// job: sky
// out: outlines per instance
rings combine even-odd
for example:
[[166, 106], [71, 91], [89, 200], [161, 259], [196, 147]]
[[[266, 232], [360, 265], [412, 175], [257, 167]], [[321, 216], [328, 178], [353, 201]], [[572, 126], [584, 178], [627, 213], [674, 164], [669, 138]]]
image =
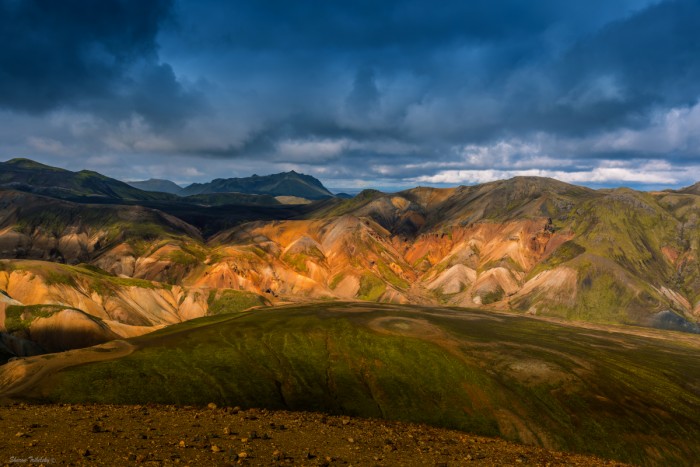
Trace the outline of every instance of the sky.
[[691, 185], [700, 179], [700, 0], [514, 0], [468, 1], [197, 0], [67, 0], [57, 1], [0, 0], [0, 161], [20, 156], [72, 170], [89, 169], [123, 180], [166, 178], [181, 184], [294, 170], [315, 176], [329, 187], [350, 190], [371, 187], [392, 191], [414, 186], [449, 186], [479, 183], [521, 175], [544, 176], [591, 187], [628, 186], [644, 190]]

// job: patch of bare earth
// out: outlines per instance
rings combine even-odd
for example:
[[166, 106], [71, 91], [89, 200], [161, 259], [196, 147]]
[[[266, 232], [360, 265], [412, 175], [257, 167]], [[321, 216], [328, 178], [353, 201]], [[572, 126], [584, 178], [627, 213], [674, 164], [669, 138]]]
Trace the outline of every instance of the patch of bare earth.
[[312, 413], [210, 407], [206, 409], [174, 406], [44, 405], [17, 404], [0, 408], [0, 464], [15, 465], [22, 462], [33, 465], [179, 465], [202, 466], [233, 465], [306, 465], [311, 466], [350, 465], [397, 466], [517, 465], [620, 466], [624, 464], [587, 456], [564, 453], [510, 443], [502, 440], [469, 435], [461, 432], [405, 423], [330, 416]]

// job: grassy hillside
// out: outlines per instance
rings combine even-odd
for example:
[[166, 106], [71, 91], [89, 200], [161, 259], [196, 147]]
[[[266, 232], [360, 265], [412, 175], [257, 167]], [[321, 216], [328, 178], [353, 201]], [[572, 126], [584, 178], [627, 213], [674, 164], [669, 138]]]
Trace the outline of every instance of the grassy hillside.
[[575, 327], [521, 317], [455, 309], [333, 303], [267, 309], [241, 314], [216, 316], [195, 320], [130, 340], [137, 350], [124, 358], [64, 368], [21, 397], [56, 402], [73, 402], [219, 404], [318, 411], [429, 423], [553, 448], [594, 454], [641, 464], [686, 464], [700, 457], [700, 370], [698, 341], [657, 331], [653, 337]]

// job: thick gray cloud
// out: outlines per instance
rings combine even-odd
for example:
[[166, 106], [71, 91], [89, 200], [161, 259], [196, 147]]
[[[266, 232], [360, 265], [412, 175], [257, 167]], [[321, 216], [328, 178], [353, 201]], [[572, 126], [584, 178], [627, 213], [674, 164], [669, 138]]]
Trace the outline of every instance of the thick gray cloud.
[[183, 182], [295, 169], [318, 176], [329, 185], [402, 187], [418, 184], [470, 183], [521, 174], [543, 175], [591, 185], [679, 186], [700, 179], [700, 60], [700, 5], [695, 0], [539, 1], [500, 0], [491, 2], [361, 1], [347, 2], [281, 1], [39, 2], [0, 0], [0, 39], [9, 46], [0, 50], [0, 150], [74, 168], [92, 168], [120, 178], [167, 177]]
[[156, 126], [172, 124], [190, 115], [197, 105], [197, 96], [182, 87], [170, 66], [159, 62], [156, 36], [165, 19], [169, 16], [172, 6], [169, 0], [140, 1], [136, 0], [62, 1], [1, 0], [0, 6], [0, 107], [18, 112], [41, 113], [64, 108], [93, 112], [104, 118], [123, 119], [135, 113], [142, 116]]

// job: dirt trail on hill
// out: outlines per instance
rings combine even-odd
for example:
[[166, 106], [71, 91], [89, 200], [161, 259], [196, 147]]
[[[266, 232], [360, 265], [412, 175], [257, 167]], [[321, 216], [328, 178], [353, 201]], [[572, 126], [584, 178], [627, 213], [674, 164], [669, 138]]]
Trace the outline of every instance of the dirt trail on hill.
[[501, 440], [470, 435], [461, 432], [405, 423], [330, 416], [312, 413], [258, 410], [241, 411], [236, 408], [203, 408], [164, 406], [62, 405], [16, 405], [0, 406], [0, 465], [16, 465], [21, 462], [30, 465], [148, 465], [152, 466], [185, 465], [191, 466], [270, 465], [344, 466], [355, 465], [388, 466], [454, 466], [463, 465], [620, 466], [624, 464], [586, 456], [549, 451], [541, 448], [519, 445]]

